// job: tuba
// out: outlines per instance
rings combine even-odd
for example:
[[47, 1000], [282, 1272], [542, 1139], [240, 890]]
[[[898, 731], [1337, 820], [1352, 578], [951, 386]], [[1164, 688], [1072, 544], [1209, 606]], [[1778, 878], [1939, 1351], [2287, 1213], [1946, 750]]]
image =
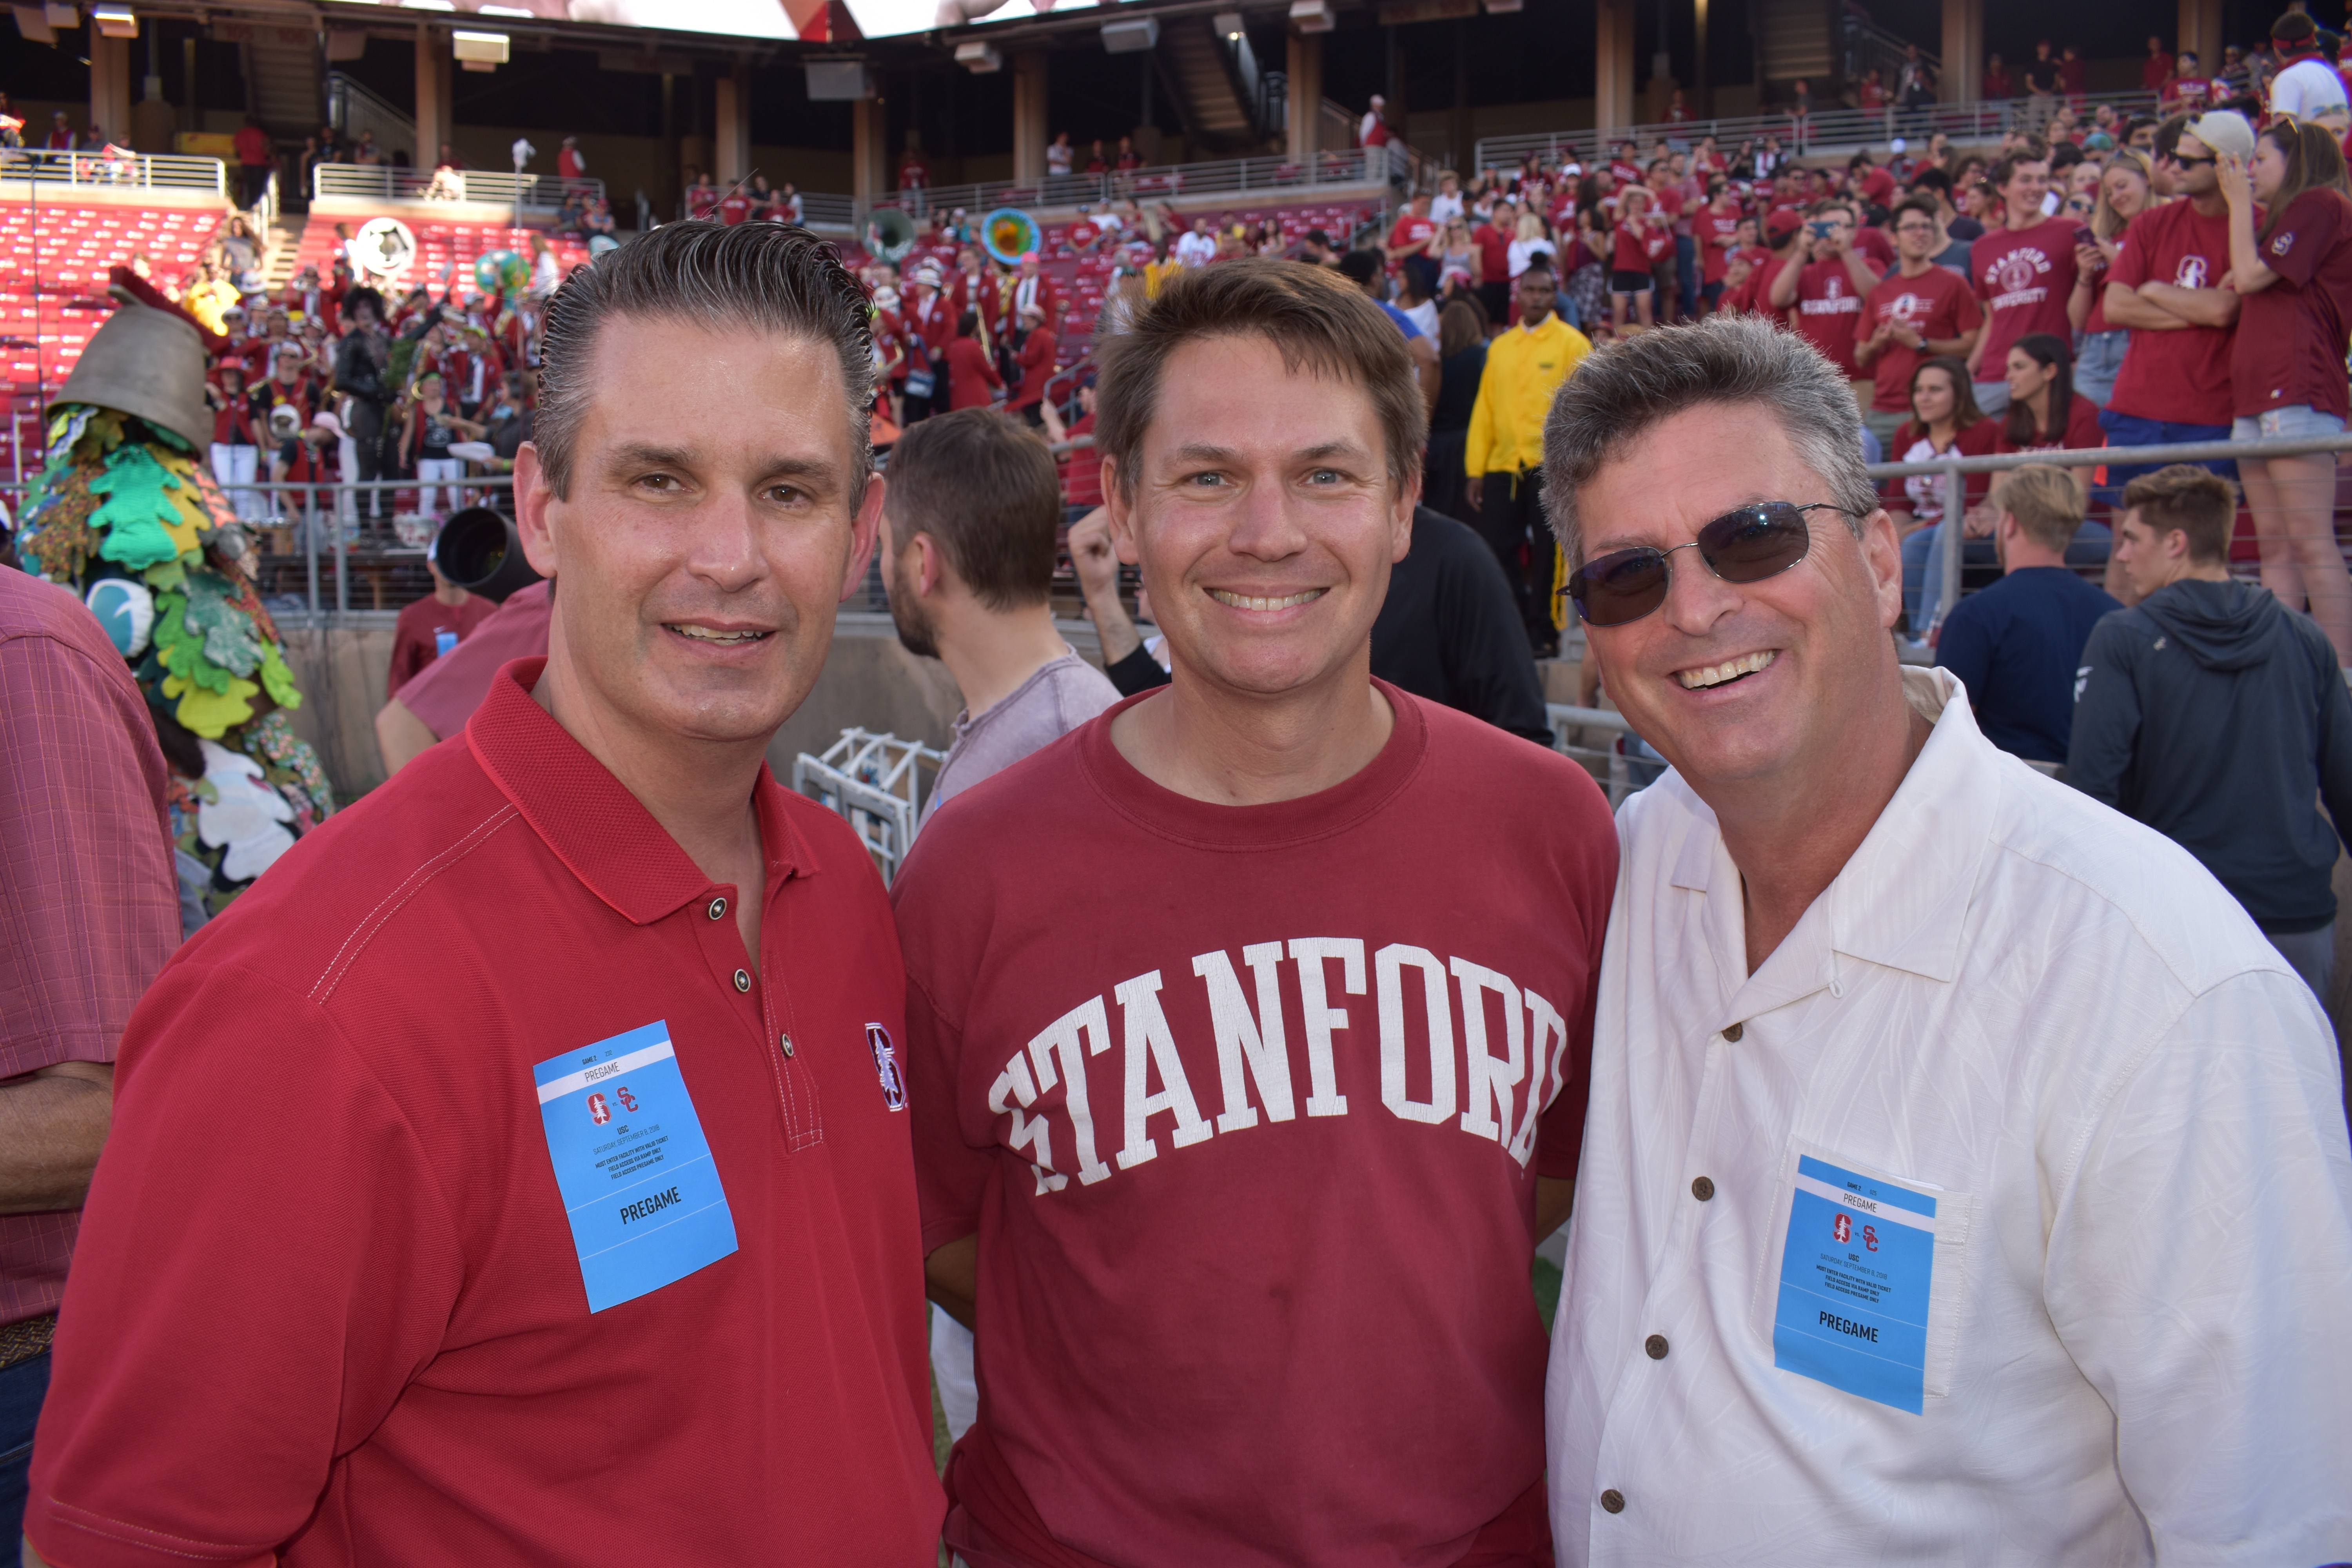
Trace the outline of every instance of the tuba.
[[1015, 265], [1024, 253], [1041, 249], [1043, 234], [1040, 226], [1025, 211], [1003, 206], [989, 213], [982, 223], [982, 237], [984, 247], [991, 258], [1006, 266]]
[[911, 219], [901, 209], [883, 208], [873, 212], [866, 229], [866, 249], [878, 260], [895, 264], [903, 258], [913, 247], [917, 232]]

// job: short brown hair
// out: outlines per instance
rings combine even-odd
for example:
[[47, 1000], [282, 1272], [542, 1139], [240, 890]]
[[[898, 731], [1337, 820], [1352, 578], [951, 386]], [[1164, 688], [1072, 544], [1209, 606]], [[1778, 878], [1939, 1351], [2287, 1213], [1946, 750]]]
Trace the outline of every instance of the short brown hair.
[[1307, 369], [1360, 387], [1370, 399], [1384, 436], [1387, 471], [1394, 490], [1402, 493], [1421, 472], [1428, 420], [1402, 331], [1360, 289], [1335, 272], [1295, 261], [1244, 258], [1191, 271], [1169, 282], [1101, 352], [1097, 384], [1096, 446], [1122, 499], [1132, 500], [1142, 438], [1154, 415], [1166, 365], [1177, 350], [1194, 342], [1223, 337], [1262, 337], [1275, 344], [1288, 370]]
[[2020, 164], [2030, 163], [2048, 163], [2050, 158], [2049, 148], [2037, 138], [2029, 136], [2012, 152], [1996, 160], [1988, 170], [1988, 180], [1996, 191], [2005, 190]]
[[1992, 487], [1989, 500], [1995, 510], [2014, 517], [2027, 537], [2048, 550], [2063, 551], [2073, 540], [2084, 517], [2082, 499], [2071, 476], [2064, 469], [2051, 464], [2028, 464], [2004, 473]]
[[1024, 425], [992, 408], [969, 408], [916, 422], [906, 428], [888, 458], [884, 512], [894, 543], [901, 546], [919, 532], [936, 540], [959, 578], [991, 609], [1010, 610], [1044, 603], [1048, 596], [1063, 508], [1055, 462], [1042, 438]]
[[2189, 464], [2173, 464], [2133, 479], [2126, 485], [2120, 503], [2125, 513], [2137, 511], [2143, 525], [2153, 531], [2178, 531], [2185, 535], [2189, 559], [2207, 565], [2226, 561], [2235, 521], [2236, 498], [2231, 483], [2207, 469]]

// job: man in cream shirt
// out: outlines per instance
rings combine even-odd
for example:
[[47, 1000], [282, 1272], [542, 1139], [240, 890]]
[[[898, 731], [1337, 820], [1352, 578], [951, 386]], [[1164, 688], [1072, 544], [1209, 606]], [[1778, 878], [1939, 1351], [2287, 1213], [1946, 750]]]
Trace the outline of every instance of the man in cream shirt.
[[1546, 428], [1547, 502], [1609, 691], [1675, 770], [1622, 808], [1621, 874], [1604, 954], [1587, 1130], [1547, 1394], [1551, 1518], [1560, 1563], [1812, 1567], [1890, 1562], [2308, 1564], [2352, 1559], [2352, 1176], [2333, 1037], [2315, 1000], [2223, 889], [2177, 847], [1992, 749], [1948, 673], [1901, 668], [1887, 633], [1901, 601], [1898, 542], [1862, 468], [1843, 377], [1800, 340], [1760, 321], [1719, 318], [1603, 349], [1566, 384]]

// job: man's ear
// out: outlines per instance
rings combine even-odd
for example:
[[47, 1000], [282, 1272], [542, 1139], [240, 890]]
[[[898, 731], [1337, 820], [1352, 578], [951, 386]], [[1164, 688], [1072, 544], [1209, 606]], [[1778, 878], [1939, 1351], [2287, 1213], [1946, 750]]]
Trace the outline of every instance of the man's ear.
[[1139, 552], [1135, 532], [1135, 520], [1132, 498], [1124, 492], [1113, 462], [1106, 458], [1101, 468], [1101, 481], [1107, 523], [1115, 555], [1122, 563], [1129, 565], [1139, 565]]
[[551, 579], [557, 575], [559, 551], [549, 510], [556, 497], [532, 442], [520, 445], [514, 461], [514, 489], [518, 533], [527, 560], [539, 575]]

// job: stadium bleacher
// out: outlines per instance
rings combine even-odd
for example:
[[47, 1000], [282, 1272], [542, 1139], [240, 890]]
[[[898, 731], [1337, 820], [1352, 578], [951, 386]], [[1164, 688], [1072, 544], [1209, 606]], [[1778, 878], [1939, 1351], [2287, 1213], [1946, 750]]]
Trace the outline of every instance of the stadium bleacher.
[[196, 261], [227, 216], [225, 211], [109, 205], [92, 205], [13, 204], [0, 211], [0, 341], [12, 394], [31, 394], [43, 383], [52, 390], [61, 384], [105, 314], [100, 308], [76, 306], [75, 301], [105, 299], [107, 269], [143, 251], [157, 276], [177, 278]]
[[[385, 291], [401, 292], [422, 285], [441, 292], [444, 274], [453, 263], [460, 268], [459, 295], [472, 292], [471, 268], [479, 256], [502, 249], [529, 256], [531, 237], [545, 231], [489, 223], [428, 221], [412, 205], [397, 209], [386, 208], [383, 213], [311, 215], [306, 220], [292, 268], [296, 275], [305, 266], [317, 266], [323, 276], [342, 242], [335, 229], [341, 224], [354, 234], [374, 216], [394, 216], [408, 226], [417, 242], [417, 255], [407, 272], [393, 279]], [[585, 242], [547, 235], [551, 247], [565, 272], [589, 259]]]

